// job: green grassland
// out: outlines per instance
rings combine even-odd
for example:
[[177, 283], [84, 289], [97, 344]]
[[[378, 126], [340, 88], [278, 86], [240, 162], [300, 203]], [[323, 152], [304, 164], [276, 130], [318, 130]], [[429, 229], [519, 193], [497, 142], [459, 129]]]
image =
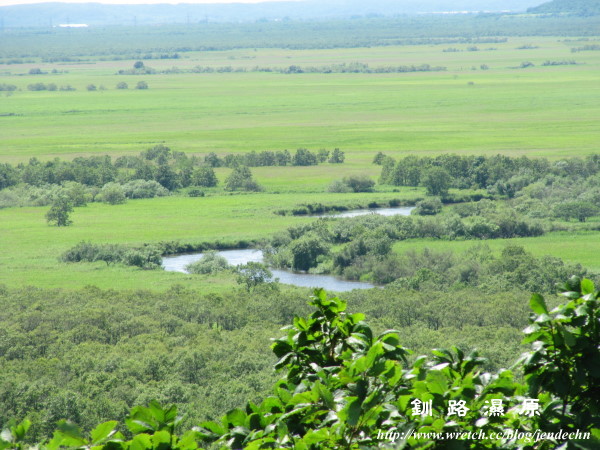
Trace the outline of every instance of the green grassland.
[[[303, 203], [348, 204], [396, 198], [410, 201], [423, 196], [423, 190], [381, 188], [374, 194], [324, 194], [330, 182], [349, 174], [379, 175], [380, 168], [370, 163], [378, 150], [395, 157], [412, 153], [507, 154], [557, 158], [596, 153], [600, 139], [600, 52], [570, 52], [577, 43], [544, 37], [530, 37], [477, 45], [479, 51], [468, 51], [470, 44], [403, 46], [323, 50], [242, 49], [226, 51], [184, 53], [181, 60], [151, 60], [145, 64], [159, 71], [176, 66], [183, 70], [198, 66], [245, 68], [259, 67], [320, 66], [357, 62], [367, 63], [372, 67], [427, 64], [447, 67], [447, 71], [380, 74], [370, 73], [315, 73], [285, 74], [277, 72], [177, 73], [147, 75], [116, 75], [117, 70], [129, 70], [135, 61], [90, 61], [83, 63], [37, 63], [0, 66], [0, 83], [15, 84], [21, 90], [0, 93], [0, 162], [19, 163], [34, 156], [43, 160], [93, 154], [132, 155], [159, 143], [190, 154], [229, 153], [265, 150], [339, 148], [346, 152], [346, 163], [307, 167], [257, 168], [252, 171], [266, 193], [247, 195], [225, 195], [219, 191], [205, 198], [172, 197], [131, 201], [124, 205], [91, 204], [72, 213], [73, 226], [64, 228], [48, 227], [44, 218], [47, 208], [11, 208], [0, 211], [0, 284], [72, 288], [90, 284], [102, 287], [163, 289], [181, 281], [213, 290], [232, 279], [199, 277], [94, 264], [69, 265], [57, 262], [58, 255], [82, 240], [134, 244], [172, 240], [203, 242], [256, 240], [311, 218], [274, 215], [274, 211]], [[599, 234], [552, 234], [543, 237], [514, 240], [537, 255], [551, 254], [598, 270]], [[462, 249], [474, 242], [419, 241], [398, 243], [395, 250], [413, 248]], [[72, 85], [77, 91], [27, 91], [27, 84], [40, 82]], [[545, 61], [576, 60], [576, 65], [542, 66]], [[147, 81], [149, 90], [132, 89], [139, 80]], [[29, 69], [37, 67], [52, 74], [28, 75]], [[495, 251], [507, 244], [501, 240], [488, 242]], [[85, 87], [92, 83], [107, 89], [88, 92]], [[114, 88], [121, 80], [129, 84], [127, 91]], [[221, 182], [230, 169], [217, 170]], [[533, 62], [534, 67], [518, 68], [525, 61]], [[451, 46], [459, 52], [443, 52]]]
[[476, 245], [488, 245], [494, 254], [499, 254], [506, 246], [511, 245], [523, 246], [527, 251], [538, 257], [549, 255], [558, 256], [566, 262], [576, 263], [596, 273], [600, 272], [600, 241], [598, 232], [554, 232], [538, 237], [524, 238], [498, 239], [482, 241], [467, 240], [457, 241], [446, 241], [426, 239], [411, 240], [395, 243], [394, 251], [401, 253], [412, 250], [420, 251], [425, 248], [440, 252], [456, 252], [460, 253]]
[[108, 266], [104, 263], [67, 264], [58, 261], [58, 256], [74, 245], [84, 240], [96, 243], [121, 243], [134, 245], [163, 241], [178, 241], [185, 243], [220, 242], [226, 244], [241, 241], [258, 241], [290, 226], [302, 224], [315, 219], [309, 217], [276, 215], [275, 210], [292, 208], [300, 203], [347, 204], [364, 205], [371, 201], [384, 201], [392, 199], [403, 199], [408, 201], [424, 194], [407, 189], [401, 193], [345, 194], [276, 194], [218, 195], [203, 198], [167, 197], [143, 200], [134, 200], [122, 205], [110, 205], [95, 203], [76, 209], [72, 215], [73, 225], [68, 227], [52, 227], [47, 225], [44, 217], [47, 207], [11, 208], [0, 210], [0, 284], [15, 286], [29, 285], [72, 288], [94, 285], [104, 288], [165, 288], [177, 283], [185, 282], [211, 290], [232, 282], [233, 278], [211, 278], [158, 271], [141, 270], [122, 266]]
[[[597, 150], [599, 130], [600, 79], [600, 52], [570, 52], [574, 44], [554, 38], [511, 38], [505, 43], [476, 45], [479, 51], [467, 51], [473, 45], [455, 44], [324, 50], [295, 50], [257, 49], [187, 53], [182, 60], [152, 60], [145, 63], [159, 71], [175, 66], [184, 69], [200, 66], [241, 68], [261, 67], [318, 66], [359, 61], [375, 67], [426, 64], [448, 67], [446, 71], [388, 74], [340, 73], [313, 73], [291, 74], [257, 72], [192, 74], [116, 75], [116, 71], [130, 69], [134, 61], [116, 61], [85, 64], [38, 63], [0, 66], [0, 83], [16, 84], [21, 90], [0, 100], [0, 160], [16, 162], [35, 156], [45, 159], [57, 156], [68, 158], [84, 154], [134, 154], [155, 143], [165, 143], [176, 150], [196, 154], [304, 148], [341, 148], [349, 154], [348, 164], [366, 165], [377, 150], [396, 156], [412, 152], [503, 153], [553, 157], [588, 154]], [[26, 91], [27, 85], [37, 82], [71, 85], [78, 90], [73, 92]], [[31, 76], [27, 73], [33, 66], [64, 73]], [[577, 65], [541, 66], [546, 61], [576, 60]], [[149, 90], [132, 89], [140, 79], [149, 83]], [[103, 85], [107, 90], [87, 92], [87, 84]], [[120, 80], [129, 83], [129, 90], [114, 89]], [[534, 63], [535, 67], [518, 68], [525, 60]], [[444, 52], [449, 46], [462, 51]], [[522, 46], [538, 47], [518, 50]], [[484, 63], [490, 69], [480, 70]]]

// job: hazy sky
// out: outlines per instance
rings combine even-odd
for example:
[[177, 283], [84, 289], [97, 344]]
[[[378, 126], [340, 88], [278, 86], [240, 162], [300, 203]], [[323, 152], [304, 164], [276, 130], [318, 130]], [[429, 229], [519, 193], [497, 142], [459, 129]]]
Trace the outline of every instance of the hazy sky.
[[185, 3], [191, 4], [212, 3], [258, 3], [266, 1], [299, 1], [297, 0], [94, 0], [90, 1], [80, 0], [0, 0], [0, 6], [4, 6], [24, 4], [57, 2], [70, 3], [95, 3], [118, 4], [149, 4], [153, 3], [158, 4], [162, 3], [163, 4], [168, 3], [172, 4]]

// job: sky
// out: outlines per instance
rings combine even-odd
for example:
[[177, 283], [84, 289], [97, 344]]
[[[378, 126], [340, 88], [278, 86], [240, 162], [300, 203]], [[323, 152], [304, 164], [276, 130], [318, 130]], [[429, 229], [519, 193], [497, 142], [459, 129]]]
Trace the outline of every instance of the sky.
[[117, 4], [163, 4], [167, 3], [172, 4], [183, 3], [192, 4], [213, 3], [211, 4], [222, 3], [259, 3], [267, 1], [299, 1], [297, 0], [94, 0], [90, 1], [82, 0], [0, 0], [0, 6], [5, 6], [38, 3], [52, 3], [56, 2], [69, 3], [94, 3]]

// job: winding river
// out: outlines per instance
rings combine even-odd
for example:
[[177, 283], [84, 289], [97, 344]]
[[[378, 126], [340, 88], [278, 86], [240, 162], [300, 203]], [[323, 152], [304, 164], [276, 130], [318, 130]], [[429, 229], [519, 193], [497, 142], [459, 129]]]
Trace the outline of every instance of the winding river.
[[[355, 289], [368, 289], [374, 287], [374, 285], [367, 283], [342, 280], [330, 275], [316, 275], [305, 273], [276, 269], [270, 269], [273, 274], [274, 278], [278, 278], [281, 283], [289, 284], [302, 287], [321, 287], [331, 291], [342, 292], [349, 291]], [[253, 249], [247, 249], [243, 250], [230, 250], [217, 252], [224, 257], [230, 265], [234, 265], [245, 264], [249, 262], [263, 262], [263, 256], [262, 251]], [[186, 272], [185, 268], [189, 263], [197, 261], [203, 257], [203, 253], [195, 253], [163, 258], [163, 266], [166, 271]]]
[[[274, 277], [279, 279], [281, 283], [313, 288], [321, 287], [329, 291], [342, 292], [358, 289], [369, 289], [376, 286], [368, 283], [343, 280], [330, 275], [319, 275], [276, 269], [270, 269]], [[226, 259], [229, 264], [234, 266], [251, 262], [263, 262], [263, 256], [262, 251], [254, 249], [223, 250], [217, 253]], [[362, 209], [339, 213], [318, 215], [321, 217], [353, 217], [376, 213], [384, 216], [401, 215], [409, 215], [414, 207], [403, 207], [400, 208]], [[187, 273], [185, 267], [191, 263], [199, 260], [204, 256], [202, 252], [192, 254], [186, 254], [163, 258], [163, 270]]]

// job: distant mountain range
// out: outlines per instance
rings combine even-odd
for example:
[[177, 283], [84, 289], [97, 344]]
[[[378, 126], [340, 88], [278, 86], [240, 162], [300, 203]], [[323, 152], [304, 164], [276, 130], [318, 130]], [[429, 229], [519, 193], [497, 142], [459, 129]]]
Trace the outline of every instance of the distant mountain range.
[[261, 20], [302, 20], [382, 16], [411, 15], [425, 13], [434, 13], [522, 11], [541, 4], [543, 0], [355, 0], [302, 0], [304, 1], [268, 2], [253, 4], [196, 4], [112, 5], [93, 3], [44, 3], [25, 5], [0, 7], [0, 19], [4, 27], [46, 27], [69, 23], [74, 24], [87, 24], [91, 26], [116, 25], [140, 25], [174, 23], [225, 22], [253, 22]]
[[534, 13], [561, 14], [571, 14], [583, 16], [600, 15], [600, 0], [555, 0], [530, 9], [527, 11]]

